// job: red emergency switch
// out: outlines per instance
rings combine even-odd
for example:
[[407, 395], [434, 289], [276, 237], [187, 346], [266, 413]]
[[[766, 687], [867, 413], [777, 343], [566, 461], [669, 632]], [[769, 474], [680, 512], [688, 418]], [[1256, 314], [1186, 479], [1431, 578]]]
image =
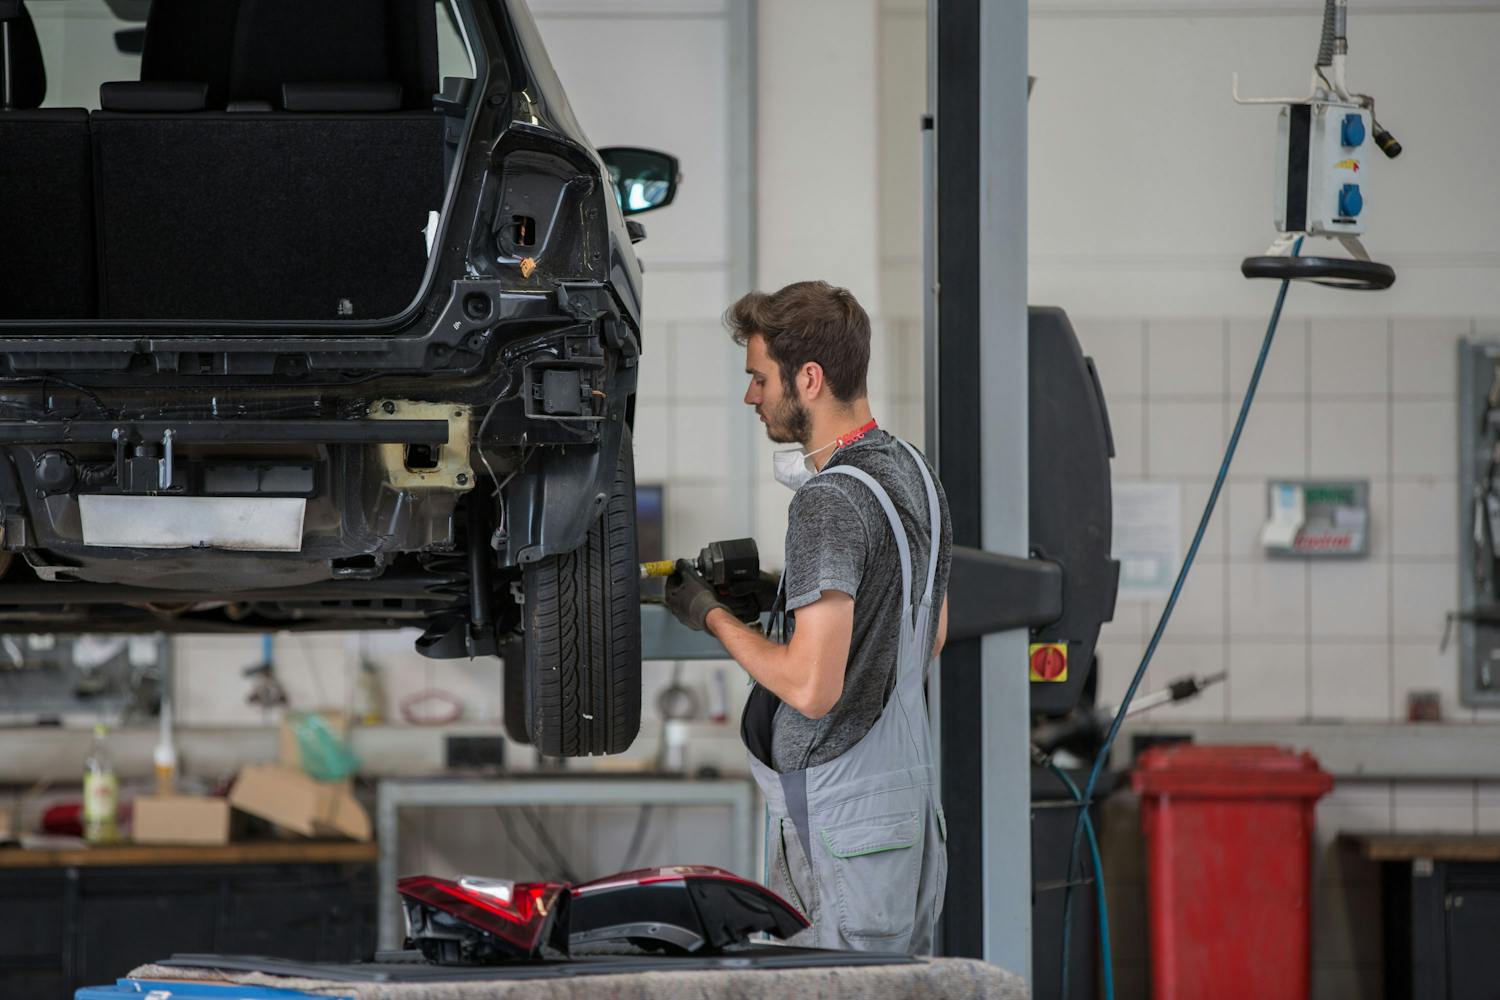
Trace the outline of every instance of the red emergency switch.
[[1050, 682], [1065, 682], [1067, 678], [1067, 648], [1065, 643], [1037, 643], [1030, 646], [1030, 677], [1031, 681]]

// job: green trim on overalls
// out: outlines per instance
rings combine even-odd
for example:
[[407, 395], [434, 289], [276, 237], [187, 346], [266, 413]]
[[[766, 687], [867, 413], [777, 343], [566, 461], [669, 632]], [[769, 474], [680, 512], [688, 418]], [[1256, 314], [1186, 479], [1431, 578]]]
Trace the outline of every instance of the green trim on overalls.
[[750, 768], [767, 802], [776, 861], [770, 874], [771, 887], [796, 905], [813, 923], [794, 942], [815, 947], [930, 953], [946, 880], [945, 830], [938, 798], [924, 691], [926, 667], [931, 658], [930, 630], [934, 584], [941, 538], [940, 508], [935, 487], [921, 455], [905, 441], [900, 443], [916, 462], [926, 488], [931, 530], [930, 554], [922, 599], [912, 604], [913, 570], [909, 539], [888, 493], [864, 471], [850, 466], [828, 466], [819, 475], [842, 474], [862, 482], [879, 502], [891, 526], [901, 560], [903, 607], [894, 689], [871, 730], [840, 757], [803, 770], [778, 773], [751, 754]]

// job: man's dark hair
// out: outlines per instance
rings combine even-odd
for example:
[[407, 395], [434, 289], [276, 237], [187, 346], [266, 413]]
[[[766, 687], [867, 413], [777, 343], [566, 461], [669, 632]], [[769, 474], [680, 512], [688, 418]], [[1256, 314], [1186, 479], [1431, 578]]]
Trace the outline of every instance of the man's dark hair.
[[754, 291], [743, 296], [726, 311], [724, 320], [737, 344], [744, 346], [756, 333], [765, 337], [769, 356], [778, 363], [784, 385], [790, 387], [799, 368], [810, 361], [818, 363], [835, 398], [846, 404], [865, 396], [870, 352], [871, 328], [867, 313], [848, 290], [820, 280], [792, 283], [773, 293]]

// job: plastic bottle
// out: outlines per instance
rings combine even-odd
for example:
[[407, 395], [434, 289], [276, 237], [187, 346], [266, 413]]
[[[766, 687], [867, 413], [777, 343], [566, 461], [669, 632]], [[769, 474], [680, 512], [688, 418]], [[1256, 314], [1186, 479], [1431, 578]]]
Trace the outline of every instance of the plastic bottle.
[[385, 710], [386, 696], [381, 673], [377, 664], [366, 659], [361, 661], [359, 675], [357, 681], [354, 715], [360, 724], [370, 726], [383, 724], [385, 720]]
[[83, 825], [85, 839], [92, 844], [108, 844], [118, 840], [117, 814], [118, 804], [118, 781], [107, 741], [107, 728], [102, 722], [94, 726], [94, 740], [85, 763], [83, 803]]

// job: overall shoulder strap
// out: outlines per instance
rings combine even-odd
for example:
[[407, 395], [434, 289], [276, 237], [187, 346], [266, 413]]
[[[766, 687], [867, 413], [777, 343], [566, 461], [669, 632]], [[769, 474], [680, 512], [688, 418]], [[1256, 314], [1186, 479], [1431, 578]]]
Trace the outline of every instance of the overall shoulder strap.
[[855, 467], [844, 465], [826, 467], [819, 475], [836, 474], [849, 476], [865, 484], [883, 508], [892, 528], [900, 555], [903, 591], [903, 609], [906, 614], [911, 614], [911, 593], [913, 572], [909, 541], [896, 509], [887, 492], [867, 473]]
[[911, 456], [918, 469], [926, 490], [930, 527], [929, 557], [925, 588], [922, 599], [926, 604], [932, 601], [941, 540], [941, 510], [935, 485], [926, 462], [918, 451], [906, 441], [897, 439]]

